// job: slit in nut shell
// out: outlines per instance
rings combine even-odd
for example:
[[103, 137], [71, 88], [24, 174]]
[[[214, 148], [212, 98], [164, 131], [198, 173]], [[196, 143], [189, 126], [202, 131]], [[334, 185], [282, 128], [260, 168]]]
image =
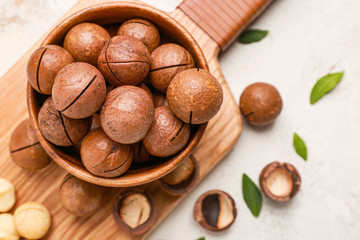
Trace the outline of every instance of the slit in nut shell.
[[237, 212], [234, 200], [232, 198], [229, 194], [220, 190], [212, 190], [205, 193], [199, 197], [195, 204], [194, 209], [194, 217], [197, 222], [203, 227], [209, 230], [214, 231], [220, 231], [224, 230], [228, 228], [232, 225], [236, 218]]
[[191, 156], [185, 160], [174, 170], [170, 173], [164, 177], [160, 179], [161, 185], [167, 193], [174, 195], [179, 195], [184, 194], [192, 190], [195, 184], [198, 177], [198, 171], [199, 173], [198, 165], [196, 159], [192, 156]]
[[260, 185], [262, 190], [265, 195], [273, 200], [278, 201], [287, 201], [294, 197], [300, 188], [301, 180], [300, 176], [298, 172], [294, 166], [288, 163], [273, 162], [267, 165], [262, 171], [260, 175]]
[[147, 193], [140, 189], [130, 189], [122, 192], [117, 198], [114, 205], [113, 211], [113, 215], [120, 228], [132, 235], [136, 235], [144, 233], [154, 226], [156, 218], [156, 211], [151, 198]]

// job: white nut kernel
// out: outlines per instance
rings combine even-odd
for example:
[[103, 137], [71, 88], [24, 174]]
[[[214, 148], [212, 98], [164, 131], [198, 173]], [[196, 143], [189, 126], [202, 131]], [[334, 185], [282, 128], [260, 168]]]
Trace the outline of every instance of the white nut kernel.
[[7, 180], [3, 178], [0, 178], [0, 212], [7, 212], [14, 206], [15, 202], [15, 192], [13, 184]]
[[15, 227], [18, 233], [23, 237], [29, 239], [39, 239], [45, 236], [49, 229], [50, 228], [51, 220], [50, 214], [46, 207], [39, 203], [35, 202], [30, 202], [23, 204], [17, 208], [14, 214], [14, 219]]

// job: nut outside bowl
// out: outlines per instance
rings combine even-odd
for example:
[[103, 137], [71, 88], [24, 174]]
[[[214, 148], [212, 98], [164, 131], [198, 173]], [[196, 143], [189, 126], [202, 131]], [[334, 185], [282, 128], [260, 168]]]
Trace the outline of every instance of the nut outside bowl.
[[[79, 158], [72, 155], [65, 149], [54, 145], [48, 142], [40, 133], [38, 122], [38, 112], [45, 98], [38, 93], [28, 83], [27, 90], [27, 101], [30, 118], [35, 129], [40, 142], [44, 149], [57, 164], [71, 174], [83, 180], [99, 185], [113, 187], [128, 187], [141, 185], [159, 179], [174, 169], [194, 151], [205, 131], [207, 124], [194, 125], [189, 142], [181, 151], [169, 159], [162, 160], [151, 166], [135, 169], [131, 169], [123, 175], [115, 178], [107, 178], [94, 176], [83, 167]], [[130, 18], [140, 17], [150, 20], [157, 26], [161, 33], [165, 33], [169, 37], [175, 39], [193, 55], [197, 67], [207, 70], [209, 70], [204, 54], [197, 43], [186, 29], [179, 23], [167, 14], [155, 8], [142, 4], [134, 3], [120, 2], [118, 3], [108, 3], [96, 5], [83, 9], [75, 13], [63, 20], [56, 26], [51, 31], [45, 38], [41, 45], [42, 46], [50, 44], [61, 44], [67, 32], [74, 26], [83, 22], [93, 22], [100, 25], [123, 22]]]

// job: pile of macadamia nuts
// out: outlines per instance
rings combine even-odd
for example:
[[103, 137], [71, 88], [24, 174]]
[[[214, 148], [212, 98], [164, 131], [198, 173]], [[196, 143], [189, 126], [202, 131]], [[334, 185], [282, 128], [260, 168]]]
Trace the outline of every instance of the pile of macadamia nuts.
[[116, 36], [111, 37], [106, 29], [94, 23], [81, 23], [71, 28], [64, 38], [63, 46], [47, 45], [36, 50], [29, 59], [27, 67], [27, 75], [29, 83], [39, 93], [48, 96], [38, 114], [38, 124], [43, 137], [53, 144], [59, 146], [77, 146], [84, 166], [93, 175], [104, 177], [117, 177], [125, 173], [132, 164], [142, 164], [150, 161], [156, 157], [168, 157], [177, 153], [186, 146], [190, 138], [192, 124], [204, 124], [216, 115], [222, 105], [223, 95], [221, 85], [208, 71], [197, 68], [193, 57], [188, 50], [176, 43], [161, 44], [161, 36], [156, 26], [148, 20], [137, 18], [132, 18], [120, 24]]

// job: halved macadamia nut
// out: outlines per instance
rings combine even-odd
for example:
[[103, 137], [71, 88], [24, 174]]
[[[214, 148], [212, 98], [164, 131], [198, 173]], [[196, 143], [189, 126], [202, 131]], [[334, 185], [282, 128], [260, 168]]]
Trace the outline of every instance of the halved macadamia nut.
[[113, 215], [116, 221], [121, 228], [125, 231], [133, 235], [136, 235], [144, 233], [150, 229], [154, 225], [156, 217], [156, 212], [153, 203], [151, 199], [147, 193], [140, 189], [129, 189], [131, 190], [126, 190], [119, 195], [116, 200], [113, 211]]
[[211, 190], [201, 195], [196, 202], [194, 208], [194, 217], [197, 222], [203, 227], [209, 230], [214, 231], [221, 231], [228, 228], [232, 225], [235, 220], [237, 213], [235, 203], [231, 196], [225, 192], [218, 190]]
[[294, 197], [300, 188], [301, 180], [300, 176], [298, 172], [294, 166], [288, 163], [273, 162], [267, 165], [262, 171], [260, 175], [260, 185], [263, 192], [266, 196], [276, 201], [287, 201]]
[[161, 184], [165, 191], [169, 193], [169, 194], [178, 195], [184, 194], [190, 191], [194, 186], [198, 177], [198, 171], [199, 173], [198, 165], [196, 159], [192, 156], [191, 156], [185, 160], [174, 170], [164, 177], [160, 179]]

